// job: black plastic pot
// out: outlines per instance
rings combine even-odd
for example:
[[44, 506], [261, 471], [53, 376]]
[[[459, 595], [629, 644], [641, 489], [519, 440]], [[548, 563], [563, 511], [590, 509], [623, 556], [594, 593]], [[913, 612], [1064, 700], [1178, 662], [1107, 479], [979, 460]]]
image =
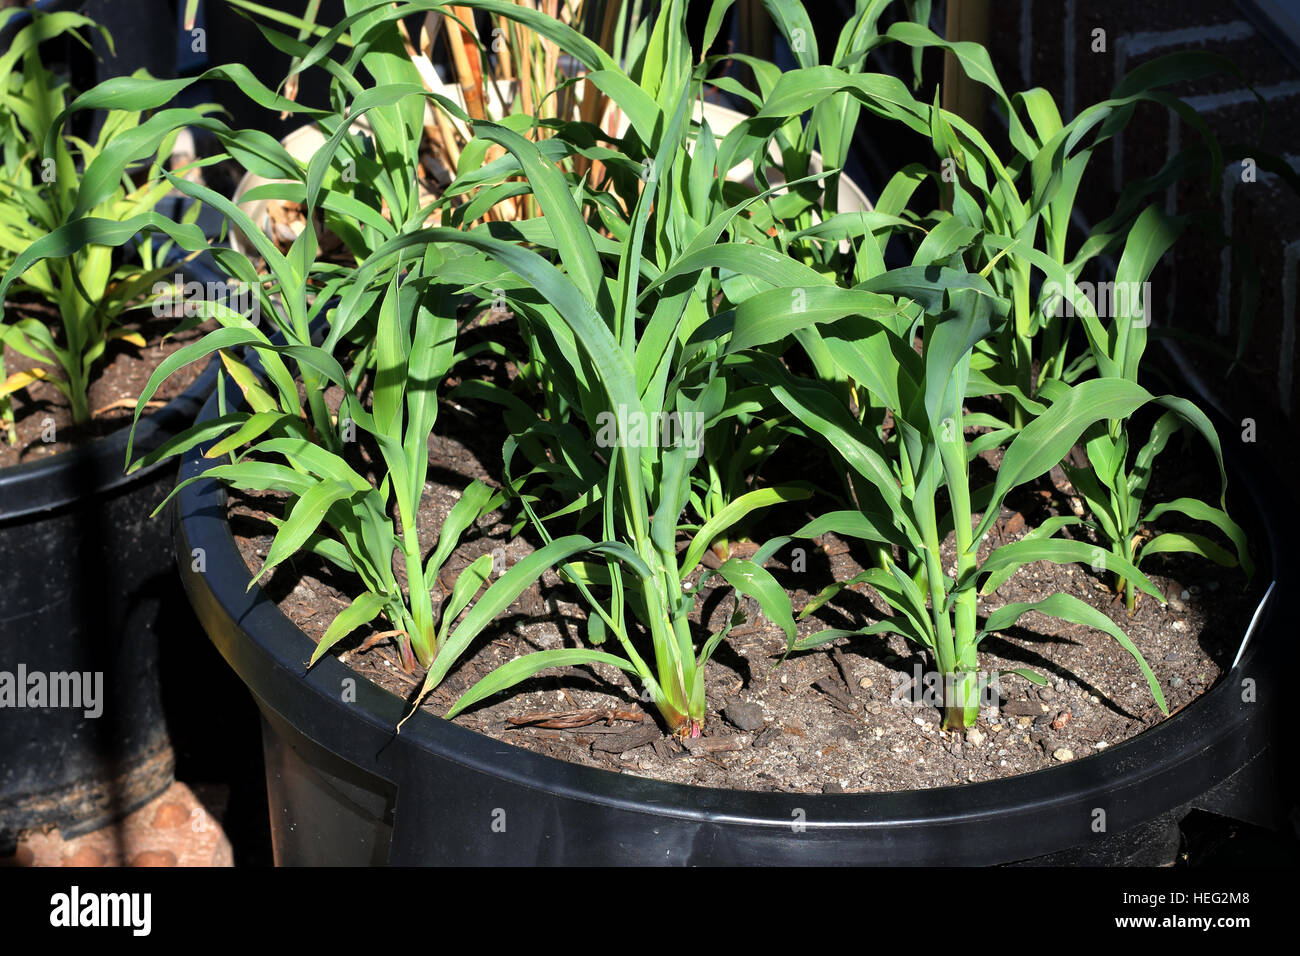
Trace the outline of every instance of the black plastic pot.
[[[1229, 452], [1236, 500], [1259, 508], [1269, 540], [1255, 542], [1277, 582], [1240, 664], [1208, 692], [1170, 719], [1122, 744], [1049, 770], [993, 782], [894, 794], [798, 795], [727, 791], [664, 783], [564, 763], [482, 736], [421, 711], [393, 734], [407, 704], [328, 657], [306, 672], [313, 645], [258, 588], [245, 591], [250, 577], [226, 523], [226, 495], [215, 480], [195, 481], [180, 495], [175, 540], [186, 589], [207, 634], [252, 692], [262, 712], [274, 854], [278, 864], [862, 864], [1153, 863], [1172, 860], [1178, 845], [1178, 820], [1195, 807], [1258, 823], [1277, 824], [1282, 808], [1274, 758], [1282, 707], [1281, 687], [1295, 654], [1286, 606], [1297, 581], [1291, 520], [1274, 507], [1245, 447]], [[210, 466], [195, 450], [182, 463], [182, 478], [198, 475]], [[205, 571], [194, 570], [194, 553], [203, 554]], [[215, 415], [215, 397], [202, 414]]]
[[[2, 707], [0, 722], [0, 854], [26, 829], [53, 823], [66, 837], [91, 830], [134, 809], [166, 788], [172, 782], [172, 758], [158, 680], [159, 641], [187, 638], [194, 621], [177, 588], [166, 522], [148, 516], [174, 486], [174, 460], [124, 476], [127, 429], [66, 453], [0, 470], [0, 671], [13, 675], [92, 674], [88, 690], [102, 706], [101, 713], [86, 716], [87, 707]], [[216, 381], [213, 365], [182, 394], [140, 422], [134, 446], [137, 454], [157, 446], [190, 425]]]

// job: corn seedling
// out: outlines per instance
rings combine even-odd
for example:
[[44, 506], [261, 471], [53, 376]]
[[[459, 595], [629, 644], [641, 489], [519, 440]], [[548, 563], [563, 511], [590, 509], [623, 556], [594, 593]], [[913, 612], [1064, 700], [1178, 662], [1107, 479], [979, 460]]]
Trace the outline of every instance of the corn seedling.
[[[171, 188], [161, 172], [170, 158], [172, 137], [157, 142], [136, 157], [144, 166], [129, 170], [123, 166], [113, 180], [87, 189], [80, 174], [109, 153], [140, 124], [140, 111], [129, 108], [110, 110], [94, 144], [65, 132], [62, 124], [69, 88], [43, 67], [37, 44], [57, 34], [96, 26], [86, 18], [72, 13], [36, 14], [32, 23], [20, 30], [0, 61], [0, 117], [3, 121], [4, 182], [0, 182], [0, 242], [5, 270], [0, 286], [5, 311], [0, 316], [0, 415], [5, 421], [10, 443], [15, 441], [11, 395], [38, 379], [53, 384], [67, 400], [75, 424], [92, 418], [87, 396], [92, 374], [112, 339], [123, 339], [143, 348], [141, 336], [122, 327], [125, 313], [150, 301], [154, 284], [168, 271], [161, 265], [168, 248], [133, 242], [140, 263], [115, 262], [113, 245], [79, 242], [51, 255], [68, 220], [84, 212], [112, 222], [147, 214]], [[12, 289], [53, 307], [59, 318], [52, 322], [5, 298]], [[33, 370], [4, 376], [3, 347], [39, 362]]]
[[[89, 242], [114, 244], [139, 231], [162, 231], [188, 251], [208, 246], [197, 230], [149, 214], [117, 222], [93, 216], [93, 192], [184, 124], [209, 129], [229, 151], [205, 162], [232, 158], [275, 182], [262, 188], [268, 195], [303, 203], [310, 223], [320, 209], [356, 224], [344, 235], [361, 266], [349, 268], [317, 261], [317, 230], [307, 227], [283, 253], [232, 202], [201, 184], [163, 173], [170, 185], [217, 210], [253, 241], [259, 261], [219, 246], [211, 253], [229, 278], [249, 291], [251, 308], [234, 308], [226, 300], [196, 302], [192, 319], [213, 319], [220, 327], [172, 354], [155, 370], [137, 403], [137, 418], [162, 381], [180, 367], [218, 353], [225, 371], [240, 389], [246, 407], [189, 430], [133, 464], [138, 467], [210, 442], [209, 457], [233, 456], [208, 473], [239, 489], [281, 492], [290, 498], [259, 578], [302, 548], [360, 576], [366, 591], [333, 621], [315, 656], [381, 613], [395, 633], [405, 666], [429, 665], [455, 613], [449, 609], [471, 597], [486, 575], [476, 564], [447, 602], [435, 609], [430, 588], [463, 531], [495, 503], [489, 488], [472, 484], [445, 522], [437, 546], [425, 559], [415, 520], [427, 472], [427, 442], [437, 414], [436, 390], [455, 356], [457, 296], [431, 276], [441, 262], [438, 252], [397, 242], [400, 231], [425, 220], [414, 169], [424, 101], [464, 114], [420, 86], [390, 21], [376, 23], [374, 47], [354, 50], [349, 62], [327, 65], [335, 79], [338, 114], [308, 109], [267, 90], [240, 66], [214, 68], [198, 79], [233, 81], [263, 107], [313, 115], [330, 130], [330, 140], [305, 168], [266, 134], [234, 130], [193, 110], [161, 110], [88, 166], [74, 220], [23, 254], [31, 262]], [[193, 80], [144, 83], [129, 78], [108, 81], [73, 102], [71, 109], [157, 109]], [[348, 456], [352, 436], [366, 434], [377, 444], [384, 466], [373, 483]], [[349, 160], [363, 162], [364, 189], [344, 173]], [[352, 138], [349, 126], [365, 115], [372, 135]], [[337, 415], [326, 404], [327, 387], [341, 394]], [[353, 73], [365, 68], [376, 85], [366, 89]], [[253, 352], [261, 373], [239, 356], [243, 348]], [[331, 312], [346, 287], [350, 307]], [[374, 281], [356, 282], [358, 271]]]
[[[1064, 275], [1076, 280], [1091, 262], [1122, 247], [1146, 197], [1195, 172], [1217, 183], [1223, 160], [1216, 139], [1193, 109], [1164, 89], [1170, 85], [1236, 69], [1220, 56], [1193, 52], [1168, 55], [1134, 69], [1107, 98], [1065, 121], [1047, 90], [1039, 88], [1007, 95], [983, 47], [969, 42], [947, 43], [918, 22], [894, 23], [881, 39], [907, 44], [917, 51], [934, 47], [952, 53], [968, 77], [986, 87], [1006, 122], [1011, 154], [1004, 159], [977, 128], [947, 111], [928, 110], [926, 126], [908, 125], [930, 141], [939, 167], [932, 171], [916, 163], [897, 172], [882, 192], [876, 212], [900, 215], [921, 183], [932, 181], [951, 216], [934, 240], [973, 243], [971, 268], [987, 276], [995, 290], [1010, 302], [1011, 318], [995, 337], [980, 345], [972, 372], [973, 387], [981, 394], [1002, 395], [1011, 427], [1022, 427], [1028, 419], [1036, 390], [1047, 381], [1077, 382], [1094, 367], [1090, 352], [1071, 353], [1074, 314], [1043, 307], [1059, 293]], [[1141, 104], [1158, 104], [1196, 130], [1202, 142], [1173, 156], [1156, 175], [1126, 185], [1112, 214], [1096, 226], [1071, 255], [1068, 245], [1077, 199], [1094, 152], [1123, 132]]]
[[[830, 530], [879, 547], [880, 565], [826, 589], [802, 611], [805, 616], [850, 583], [868, 583], [896, 613], [856, 632], [831, 629], [801, 640], [797, 647], [812, 647], [853, 633], [896, 632], [929, 649], [945, 682], [944, 727], [958, 729], [973, 725], [979, 707], [978, 646], [985, 634], [1011, 625], [1030, 609], [1106, 631], [1134, 656], [1161, 708], [1164, 699], [1150, 668], [1127, 636], [1104, 615], [1068, 594], [996, 610], [979, 628], [979, 599], [1030, 562], [1090, 563], [1096, 556], [1088, 543], [1052, 536], [1069, 521], [1051, 518], [1023, 540], [997, 547], [981, 561], [978, 550], [1009, 492], [1051, 469], [1091, 424], [1130, 413], [1153, 398], [1142, 387], [1121, 379], [1099, 379], [1053, 389], [1054, 400], [1011, 438], [992, 486], [972, 489], [969, 466], [974, 454], [1006, 442], [1009, 432], [993, 417], [965, 410], [975, 349], [1004, 323], [1009, 307], [986, 281], [962, 268], [960, 248], [947, 254], [942, 265], [924, 261], [876, 277], [856, 289], [842, 291], [844, 317], [816, 327], [819, 344], [843, 374], [876, 397], [875, 406], [891, 411], [893, 425], [887, 438], [879, 420], [857, 415], [823, 382], [797, 378], [768, 355], [742, 353], [744, 374], [772, 389], [772, 394], [810, 434], [818, 436], [854, 472], [857, 509], [826, 514], [801, 529], [792, 537], [812, 537]], [[1159, 599], [1161, 594], [1130, 562], [1111, 556], [1107, 565]], [[897, 297], [895, 313], [868, 313], [869, 294]], [[955, 560], [946, 568], [940, 551], [949, 532], [953, 535]], [[783, 536], [765, 545], [754, 558], [762, 561], [791, 539]], [[982, 435], [967, 437], [968, 427], [987, 426]], [[864, 301], [854, 309], [850, 295]]]
[[[483, 250], [494, 273], [474, 259], [451, 260], [443, 274], [476, 283], [505, 300], [519, 318], [534, 361], [543, 367], [569, 415], [530, 420], [526, 409], [514, 408], [522, 428], [505, 446], [510, 487], [546, 546], [505, 574], [521, 588], [553, 563], [582, 593], [591, 611], [588, 637], [595, 646], [615, 639], [625, 656], [581, 648], [537, 652], [504, 665], [457, 700], [450, 715], [551, 665], [599, 662], [634, 673], [673, 733], [698, 736], [705, 720], [704, 667], [731, 624], [697, 642], [688, 619], [696, 601], [688, 580], [712, 540], [748, 513], [809, 495], [802, 487], [761, 488], [738, 495], [679, 543], [690, 501], [703, 436], [756, 406], [754, 393], [732, 388], [711, 331], [717, 323], [746, 322], [755, 345], [780, 341], [803, 319], [791, 316], [789, 292], [772, 285], [833, 284], [813, 268], [746, 240], [745, 212], [771, 196], [770, 189], [736, 206], [719, 206], [717, 170], [737, 165], [721, 159], [706, 126], [700, 126], [693, 153], [686, 149], [700, 78], [682, 28], [683, 5], [672, 3], [656, 19], [641, 66], [631, 78], [595, 46], [545, 24], [590, 71], [587, 76], [632, 117], [637, 135], [624, 140], [625, 154], [605, 153], [607, 169], [641, 174], [622, 177], [619, 202], [567, 179], [542, 150], [565, 147], [559, 137], [537, 145], [501, 127], [477, 123], [478, 136], [503, 146], [513, 161], [499, 173], [525, 176], [545, 218], [528, 233], [535, 247], [554, 254], [566, 269], [562, 273], [534, 249], [469, 232], [427, 231], [430, 238]], [[741, 594], [752, 596], [793, 642], [793, 622], [784, 593], [764, 568], [753, 562], [731, 557], [714, 572]], [[436, 687], [453, 661], [491, 617], [479, 616], [482, 600], [449, 639], [449, 652], [435, 661], [422, 690]], [[550, 528], [567, 517], [599, 524], [599, 540], [576, 534], [558, 538]], [[653, 657], [638, 652], [629, 615], [648, 632]], [[574, 195], [591, 206], [606, 234], [589, 226]], [[589, 550], [604, 550], [605, 564], [569, 559]], [[724, 271], [737, 279], [730, 292], [713, 274]], [[515, 475], [515, 457], [526, 458], [530, 471]], [[765, 140], [750, 137], [751, 147], [765, 154]], [[664, 421], [677, 431], [662, 441]], [[543, 502], [559, 506], [542, 514]]]
[[[1241, 566], [1248, 576], [1254, 573], [1243, 530], [1226, 514], [1227, 479], [1217, 434], [1204, 413], [1187, 400], [1168, 395], [1162, 400], [1167, 409], [1155, 422], [1147, 440], [1129, 465], [1131, 425], [1121, 416], [1094, 425], [1084, 436], [1090, 468], [1063, 463], [1065, 474], [1087, 502], [1098, 533], [1109, 546], [1111, 555], [1137, 567], [1144, 557], [1158, 553], [1190, 552], [1228, 567]], [[1158, 207], [1150, 206], [1139, 215], [1129, 233], [1104, 312], [1112, 314], [1113, 321], [1104, 325], [1098, 315], [1097, 303], [1070, 284], [1055, 307], [1067, 302], [1084, 326], [1093, 359], [1101, 376], [1136, 382], [1150, 327], [1150, 273], [1187, 223], [1167, 217]], [[1218, 507], [1187, 497], [1158, 503], [1144, 514], [1142, 508], [1156, 458], [1172, 436], [1185, 427], [1201, 435], [1213, 451], [1221, 480]], [[1167, 531], [1148, 536], [1141, 530], [1167, 514], [1178, 514], [1218, 529], [1232, 544], [1231, 552], [1204, 534]], [[1136, 594], [1133, 580], [1119, 573], [1115, 587], [1124, 589], [1128, 611], [1134, 610]]]

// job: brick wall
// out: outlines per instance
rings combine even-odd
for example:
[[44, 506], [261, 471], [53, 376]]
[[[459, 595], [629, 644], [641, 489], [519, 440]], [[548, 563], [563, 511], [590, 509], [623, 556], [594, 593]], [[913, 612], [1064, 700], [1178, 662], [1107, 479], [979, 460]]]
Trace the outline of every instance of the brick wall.
[[[1296, 420], [1300, 413], [1300, 371], [1297, 367], [1297, 263], [1300, 259], [1300, 198], [1286, 181], [1259, 168], [1252, 178], [1241, 163], [1263, 149], [1286, 159], [1293, 169], [1300, 167], [1300, 70], [1285, 54], [1284, 36], [1255, 18], [1252, 6], [1201, 0], [1007, 0], [993, 5], [989, 49], [1007, 87], [1043, 86], [1051, 91], [1067, 116], [1105, 97], [1127, 70], [1167, 53], [1195, 48], [1221, 54], [1236, 63], [1241, 75], [1224, 75], [1172, 88], [1192, 105], [1224, 144], [1227, 167], [1221, 181], [1187, 181], [1164, 197], [1167, 212], [1202, 212], [1234, 239], [1249, 242], [1258, 261], [1259, 289], [1254, 329], [1239, 367], [1230, 361], [1242, 331], [1239, 316], [1246, 262], [1225, 250], [1203, 230], [1192, 230], [1156, 277], [1155, 322], [1214, 339], [1229, 355], [1183, 345], [1182, 353], [1234, 419], [1256, 418], [1260, 441], [1272, 444], [1271, 455], [1284, 472], [1297, 471]], [[1155, 173], [1177, 147], [1191, 143], [1197, 135], [1188, 125], [1172, 123], [1163, 107], [1142, 106], [1122, 140], [1097, 152], [1081, 193], [1080, 206], [1092, 223], [1113, 208], [1118, 184]]]

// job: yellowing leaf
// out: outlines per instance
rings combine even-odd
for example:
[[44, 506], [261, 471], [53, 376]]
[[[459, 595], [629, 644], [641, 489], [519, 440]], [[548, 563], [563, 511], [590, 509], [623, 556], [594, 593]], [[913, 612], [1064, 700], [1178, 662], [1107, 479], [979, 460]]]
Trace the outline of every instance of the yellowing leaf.
[[248, 405], [256, 412], [269, 412], [278, 410], [278, 403], [261, 385], [252, 371], [242, 363], [229, 356], [226, 350], [219, 352], [224, 368], [239, 387]]
[[29, 371], [17, 372], [10, 375], [0, 387], [0, 397], [6, 396], [18, 391], [39, 380], [44, 380], [48, 378], [48, 373], [44, 368], [36, 367]]
[[147, 343], [143, 335], [138, 332], [125, 329], [118, 329], [110, 332], [108, 337], [111, 339], [119, 339], [127, 342], [140, 348], [146, 347]]

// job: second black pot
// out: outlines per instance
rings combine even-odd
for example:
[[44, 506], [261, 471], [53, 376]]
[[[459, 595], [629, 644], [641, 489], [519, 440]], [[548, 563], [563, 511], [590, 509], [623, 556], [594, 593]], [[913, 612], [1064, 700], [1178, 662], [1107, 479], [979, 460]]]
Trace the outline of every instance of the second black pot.
[[[148, 517], [174, 486], [175, 464], [172, 460], [125, 476], [127, 428], [74, 450], [0, 471], [0, 680], [10, 680], [15, 699], [5, 701], [0, 739], [0, 855], [11, 849], [21, 830], [54, 824], [66, 838], [91, 830], [132, 810], [171, 785], [173, 763], [158, 674], [160, 641], [190, 641], [193, 618], [177, 585], [165, 521]], [[138, 457], [189, 426], [215, 383], [216, 367], [212, 365], [182, 394], [140, 422], [133, 451]]]

